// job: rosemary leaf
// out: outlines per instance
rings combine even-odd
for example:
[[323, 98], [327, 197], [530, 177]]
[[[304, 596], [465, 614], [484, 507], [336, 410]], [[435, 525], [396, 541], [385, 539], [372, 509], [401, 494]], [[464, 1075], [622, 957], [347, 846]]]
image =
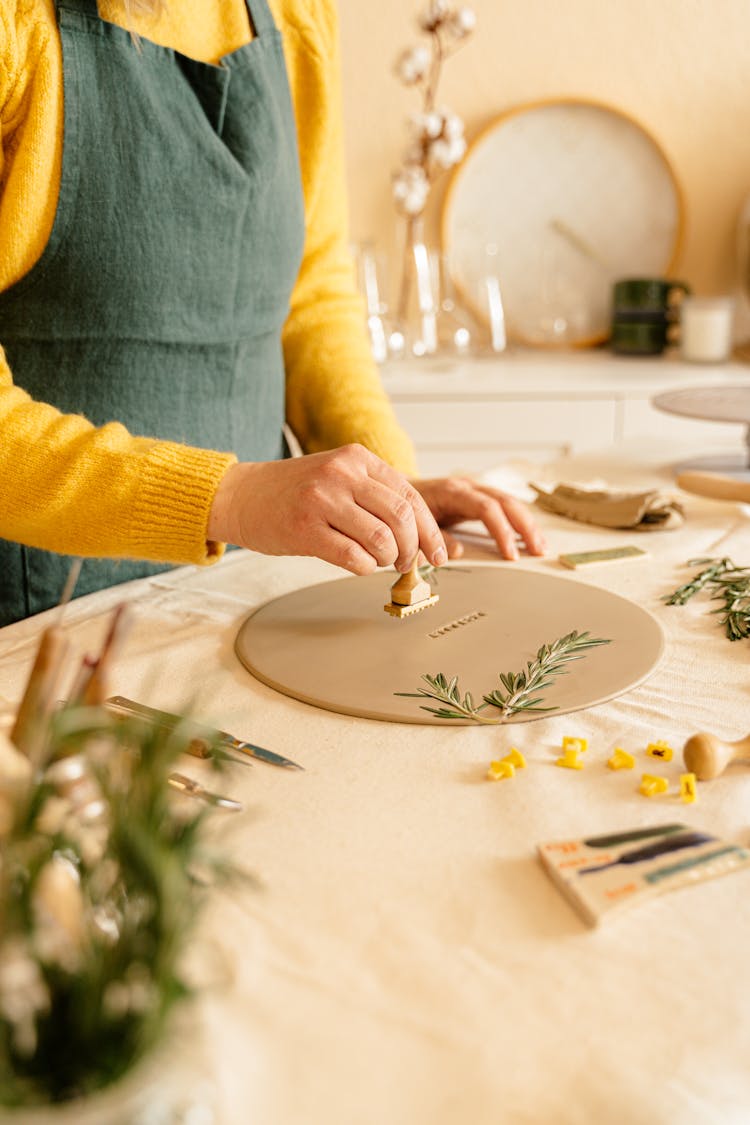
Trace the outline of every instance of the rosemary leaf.
[[727, 557], [719, 559], [704, 558], [690, 560], [688, 565], [702, 568], [693, 578], [664, 599], [668, 605], [683, 605], [699, 592], [705, 590], [711, 600], [723, 603], [708, 612], [717, 615], [729, 641], [736, 641], [750, 636], [750, 567], [737, 565]]
[[[504, 672], [497, 674], [502, 687], [484, 695], [478, 707], [471, 693], [467, 691], [462, 699], [456, 675], [449, 681], [442, 672], [432, 676], [424, 673], [421, 678], [425, 685], [416, 692], [396, 692], [397, 696], [433, 700], [442, 706], [435, 708], [422, 704], [422, 709], [440, 718], [466, 719], [485, 724], [499, 724], [518, 712], [548, 713], [558, 708], [540, 706], [544, 697], [539, 693], [552, 684], [555, 677], [567, 673], [569, 662], [583, 658], [592, 648], [611, 643], [608, 639], [591, 637], [590, 633], [574, 631], [552, 642], [542, 645], [537, 651], [535, 660], [528, 662], [524, 670], [516, 672]], [[494, 708], [497, 714], [491, 718], [480, 713], [488, 707]]]

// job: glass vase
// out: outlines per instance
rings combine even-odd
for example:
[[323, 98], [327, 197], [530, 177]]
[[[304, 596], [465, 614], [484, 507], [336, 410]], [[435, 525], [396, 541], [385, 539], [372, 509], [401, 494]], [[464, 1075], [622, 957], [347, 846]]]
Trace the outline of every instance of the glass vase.
[[409, 356], [417, 358], [436, 354], [438, 348], [437, 324], [438, 302], [435, 278], [430, 255], [424, 238], [423, 223], [420, 216], [411, 216], [404, 219], [393, 318], [389, 338], [389, 353], [396, 358]]
[[0, 1106], [0, 1124], [5, 1125], [185, 1125], [216, 1125], [219, 1097], [210, 1070], [204, 1031], [193, 1004], [187, 1003], [181, 1012], [173, 1016], [163, 1040], [119, 1079], [108, 1086], [85, 1096], [62, 1102], [8, 1108]]

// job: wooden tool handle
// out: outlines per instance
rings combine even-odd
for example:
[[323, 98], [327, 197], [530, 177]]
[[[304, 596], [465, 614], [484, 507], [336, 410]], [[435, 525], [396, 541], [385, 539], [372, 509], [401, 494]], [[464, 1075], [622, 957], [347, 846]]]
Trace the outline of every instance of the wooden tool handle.
[[71, 702], [78, 703], [88, 706], [101, 706], [111, 693], [110, 677], [111, 669], [121, 650], [129, 622], [125, 604], [121, 604], [114, 610], [109, 629], [100, 654], [98, 658], [85, 657], [71, 696]]
[[416, 558], [408, 571], [400, 575], [391, 588], [391, 599], [393, 604], [403, 606], [412, 606], [429, 598], [432, 594], [432, 590], [429, 584], [420, 576], [418, 568], [418, 558]]
[[750, 482], [742, 481], [733, 477], [715, 473], [695, 471], [690, 470], [678, 474], [676, 480], [679, 487], [688, 492], [714, 499], [750, 503]]
[[48, 720], [56, 705], [58, 694], [57, 689], [63, 666], [69, 647], [69, 642], [59, 626], [49, 626], [42, 635], [35, 659], [10, 737], [15, 746], [37, 765], [41, 760], [47, 735]]
[[745, 761], [750, 763], [750, 735], [743, 739], [732, 742], [724, 742], [709, 733], [702, 732], [693, 736], [685, 743], [683, 755], [686, 768], [700, 780], [710, 780], [721, 775], [732, 761]]

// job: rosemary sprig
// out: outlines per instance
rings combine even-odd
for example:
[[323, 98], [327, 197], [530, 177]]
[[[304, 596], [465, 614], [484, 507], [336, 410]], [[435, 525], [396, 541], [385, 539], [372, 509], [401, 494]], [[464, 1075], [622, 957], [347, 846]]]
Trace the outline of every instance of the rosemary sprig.
[[425, 673], [421, 678], [427, 685], [427, 689], [420, 688], [418, 692], [411, 693], [399, 692], [394, 694], [402, 697], [425, 698], [432, 699], [445, 705], [438, 709], [426, 706], [421, 708], [440, 718], [453, 719], [468, 718], [480, 723], [497, 724], [497, 719], [484, 717], [479, 713], [486, 708], [486, 703], [475, 705], [472, 694], [468, 691], [462, 699], [456, 676], [449, 681], [442, 672], [433, 677]]
[[[398, 692], [397, 696], [430, 699], [442, 705], [438, 708], [422, 705], [423, 709], [439, 718], [452, 719], [470, 719], [474, 722], [491, 725], [501, 724], [513, 715], [523, 711], [538, 713], [554, 711], [557, 707], [542, 707], [543, 697], [539, 693], [552, 684], [554, 677], [567, 673], [569, 663], [582, 658], [594, 647], [611, 643], [608, 639], [590, 637], [590, 633], [574, 631], [548, 644], [542, 645], [537, 652], [535, 660], [527, 662], [526, 668], [518, 672], [498, 673], [502, 687], [483, 696], [480, 704], [476, 705], [470, 691], [461, 696], [457, 676], [450, 680], [442, 673], [432, 676], [425, 674], [420, 678], [427, 685], [412, 693]], [[496, 710], [492, 718], [481, 713], [489, 706]]]
[[701, 590], [720, 579], [727, 571], [737, 569], [729, 558], [716, 559], [706, 558], [697, 558], [688, 561], [687, 566], [701, 566], [706, 567], [687, 583], [679, 587], [664, 599], [668, 605], [683, 605]]
[[722, 606], [710, 612], [720, 616], [720, 622], [729, 640], [734, 641], [750, 637], [750, 567], [739, 566], [728, 558], [717, 559], [702, 558], [689, 561], [687, 565], [704, 568], [690, 580], [664, 599], [668, 605], [683, 605], [704, 588], [714, 601], [722, 601]]
[[[433, 588], [439, 585], [438, 573], [442, 569], [430, 563], [426, 563], [418, 567], [418, 572], [421, 578], [429, 583]], [[468, 569], [452, 565], [448, 569], [453, 572], [469, 573]]]

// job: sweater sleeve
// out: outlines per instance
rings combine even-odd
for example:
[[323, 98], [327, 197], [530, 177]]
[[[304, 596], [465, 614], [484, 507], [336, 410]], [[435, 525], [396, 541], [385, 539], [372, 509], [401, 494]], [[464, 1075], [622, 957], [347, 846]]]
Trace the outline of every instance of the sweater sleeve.
[[[14, 381], [5, 355], [0, 345], [0, 537], [60, 553], [107, 557], [128, 557], [175, 563], [205, 563], [221, 555], [224, 546], [206, 540], [206, 527], [215, 490], [229, 465], [236, 459], [231, 455], [136, 437], [116, 422], [97, 429], [81, 416], [64, 415], [45, 403], [33, 401]], [[49, 38], [52, 26], [35, 6], [15, 0], [0, 0], [0, 287], [9, 286], [31, 266], [45, 245], [54, 215], [55, 198], [29, 189], [39, 181], [38, 169], [60, 127], [55, 108], [59, 77]]]
[[81, 416], [63, 414], [47, 404], [36, 402], [14, 384], [0, 348], [0, 476], [4, 483], [0, 507], [0, 536], [31, 546], [67, 554], [106, 557], [127, 557], [180, 564], [213, 562], [223, 551], [223, 546], [206, 540], [206, 526], [215, 491], [227, 468], [237, 459], [232, 455], [133, 436], [117, 422], [96, 428]]
[[333, 0], [308, 0], [309, 27], [296, 25], [286, 35], [287, 60], [296, 112], [306, 215], [306, 238], [303, 259], [283, 337], [287, 382], [287, 418], [306, 452], [314, 452], [358, 441], [407, 474], [415, 471], [415, 454], [409, 438], [399, 425], [381, 383], [366, 334], [364, 307], [356, 288], [348, 242], [348, 223], [344, 160], [337, 19]]

